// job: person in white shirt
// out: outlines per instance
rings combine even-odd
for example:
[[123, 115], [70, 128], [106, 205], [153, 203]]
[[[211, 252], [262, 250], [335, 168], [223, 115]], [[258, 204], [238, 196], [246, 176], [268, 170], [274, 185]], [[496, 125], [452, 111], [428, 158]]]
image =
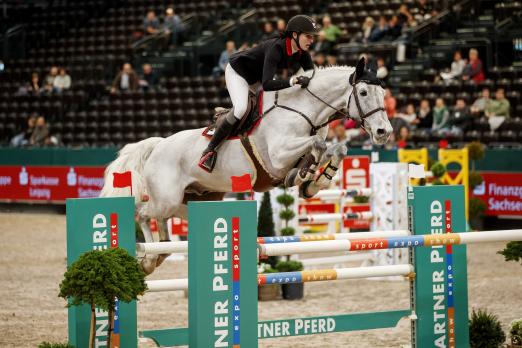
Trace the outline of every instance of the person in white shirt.
[[58, 76], [56, 76], [53, 82], [53, 88], [60, 92], [64, 90], [69, 89], [71, 86], [71, 79], [64, 68], [60, 68]]
[[465, 66], [466, 66], [466, 61], [463, 59], [460, 51], [455, 51], [453, 61], [451, 65], [451, 70], [448, 72], [441, 72], [441, 77], [445, 80], [449, 80], [457, 78], [461, 76]]

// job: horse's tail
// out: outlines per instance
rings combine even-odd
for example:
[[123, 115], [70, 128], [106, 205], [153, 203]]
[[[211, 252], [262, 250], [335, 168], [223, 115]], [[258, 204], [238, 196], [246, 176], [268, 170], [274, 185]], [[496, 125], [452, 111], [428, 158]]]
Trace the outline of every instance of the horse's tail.
[[165, 138], [157, 137], [152, 137], [136, 143], [128, 144], [119, 151], [118, 156], [114, 161], [107, 166], [104, 175], [104, 185], [99, 197], [129, 196], [129, 188], [113, 188], [113, 173], [121, 173], [129, 171], [132, 173], [132, 194], [134, 195], [136, 202], [139, 202], [146, 191], [145, 183], [142, 174], [144, 166], [154, 147]]

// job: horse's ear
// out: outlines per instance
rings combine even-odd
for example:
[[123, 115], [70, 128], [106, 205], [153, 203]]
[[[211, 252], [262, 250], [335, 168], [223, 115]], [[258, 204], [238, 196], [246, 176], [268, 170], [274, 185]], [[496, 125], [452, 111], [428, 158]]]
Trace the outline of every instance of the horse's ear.
[[357, 82], [358, 80], [362, 78], [364, 72], [365, 64], [365, 58], [363, 57], [361, 57], [356, 66], [356, 69], [354, 73], [350, 76], [349, 80], [351, 84], [353, 84]]

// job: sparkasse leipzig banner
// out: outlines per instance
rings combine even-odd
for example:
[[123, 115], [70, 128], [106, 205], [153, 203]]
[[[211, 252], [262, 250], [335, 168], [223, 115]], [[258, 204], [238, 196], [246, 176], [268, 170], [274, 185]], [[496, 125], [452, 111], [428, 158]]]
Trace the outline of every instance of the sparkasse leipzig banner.
[[0, 166], [0, 201], [17, 202], [52, 202], [63, 203], [68, 198], [91, 198], [98, 197], [103, 186], [104, 181], [103, 176], [105, 167], [60, 166]]
[[482, 184], [476, 187], [472, 195], [483, 200], [487, 205], [486, 215], [495, 216], [522, 216], [522, 173], [509, 173], [487, 172], [480, 172], [484, 180]]

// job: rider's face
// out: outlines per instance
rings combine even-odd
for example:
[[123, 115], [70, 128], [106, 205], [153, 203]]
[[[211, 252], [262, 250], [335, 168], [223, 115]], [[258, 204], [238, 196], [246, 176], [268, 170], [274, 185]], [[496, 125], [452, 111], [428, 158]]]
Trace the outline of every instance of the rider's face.
[[302, 50], [308, 51], [313, 43], [314, 41], [314, 36], [310, 34], [302, 33], [303, 34], [299, 35], [299, 44]]

